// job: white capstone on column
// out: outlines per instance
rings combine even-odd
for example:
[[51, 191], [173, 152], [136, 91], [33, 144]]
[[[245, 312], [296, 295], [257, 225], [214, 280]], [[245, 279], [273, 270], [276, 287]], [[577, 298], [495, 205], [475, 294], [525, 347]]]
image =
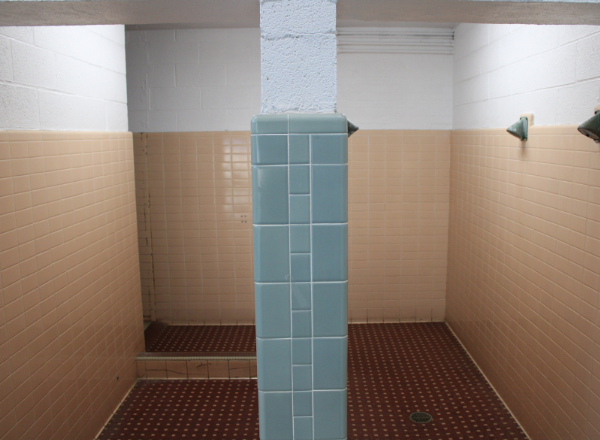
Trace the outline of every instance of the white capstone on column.
[[262, 114], [291, 113], [334, 113], [336, 109], [337, 94], [336, 51], [336, 0], [260, 0], [261, 40], [261, 62]]

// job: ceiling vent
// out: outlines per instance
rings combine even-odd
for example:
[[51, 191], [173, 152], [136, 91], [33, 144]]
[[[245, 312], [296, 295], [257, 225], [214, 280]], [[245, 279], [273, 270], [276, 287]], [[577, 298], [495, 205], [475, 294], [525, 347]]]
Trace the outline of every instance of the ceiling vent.
[[454, 29], [436, 28], [385, 28], [347, 27], [338, 29], [337, 35], [338, 47], [338, 53], [395, 53], [418, 54], [440, 54], [451, 55], [453, 51]]

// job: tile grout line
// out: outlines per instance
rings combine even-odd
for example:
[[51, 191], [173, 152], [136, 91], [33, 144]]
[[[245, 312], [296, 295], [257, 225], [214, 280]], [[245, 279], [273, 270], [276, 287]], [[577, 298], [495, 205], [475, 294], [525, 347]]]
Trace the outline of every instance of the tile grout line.
[[312, 438], [315, 439], [314, 415], [315, 411], [314, 394], [314, 290], [313, 267], [313, 262], [312, 253], [313, 249], [312, 210], [313, 174], [312, 151], [312, 135], [308, 135], [309, 143], [308, 147], [309, 153], [309, 193], [310, 197], [309, 206], [309, 222], [310, 256], [310, 297], [311, 303], [310, 307], [311, 321], [311, 337], [310, 341], [311, 347], [311, 362], [310, 366], [311, 370], [311, 416], [312, 420], [311, 424], [312, 428]]
[[[196, 136], [194, 137], [196, 164], [196, 172], [200, 172], [198, 147], [198, 137]], [[200, 252], [199, 265], [200, 273], [204, 275], [204, 257], [201, 251]], [[200, 286], [202, 295], [205, 295], [204, 276], [202, 276], [200, 282]], [[199, 231], [199, 240], [198, 242], [202, 250], [203, 246], [204, 247], [202, 243], [204, 239]], [[206, 316], [204, 312], [202, 317], [202, 321], [205, 325], [206, 321]], [[198, 207], [199, 218], [200, 220], [201, 205], [199, 202]], [[199, 195], [198, 193], [198, 198], [200, 198]]]
[[288, 257], [289, 279], [289, 289], [290, 333], [290, 367], [291, 389], [290, 391], [291, 403], [292, 440], [295, 436], [294, 404], [294, 390], [293, 381], [294, 377], [293, 358], [293, 316], [292, 273], [292, 264], [291, 260], [292, 256], [291, 243], [291, 182], [289, 163], [290, 165], [290, 146], [289, 123], [289, 115], [286, 116], [288, 126], [286, 135], [287, 143], [287, 157], [288, 197]]
[[[181, 137], [179, 134], [177, 135], [179, 170], [178, 174], [179, 180], [179, 187], [181, 190], [179, 195], [181, 210], [182, 214], [184, 213], [185, 207], [184, 209], [183, 184], [184, 180], [182, 177], [182, 167], [183, 163], [181, 158], [182, 154]], [[182, 255], [183, 259], [183, 270], [186, 282], [185, 283], [185, 303], [187, 307], [186, 313], [186, 317], [185, 321], [188, 322], [190, 321], [189, 313], [190, 306], [189, 305], [188, 284], [187, 279], [188, 281], [187, 271], [188, 273], [187, 256], [187, 250], [184, 243], [183, 247], [183, 251]], [[182, 215], [182, 219], [181, 224], [184, 225], [183, 215]], [[187, 364], [186, 366], [186, 376], [187, 374]]]
[[[161, 134], [161, 147], [162, 169], [162, 185], [165, 196], [167, 192], [166, 181], [166, 174], [165, 163], [166, 165], [165, 154], [164, 136], [165, 135]], [[167, 264], [169, 275], [169, 295], [172, 299], [171, 292], [171, 279], [170, 274], [171, 272], [170, 267], [171, 267], [170, 263], [169, 252], [170, 247], [169, 244], [169, 239], [167, 234], [165, 234], [165, 241], [167, 249]], [[173, 306], [172, 302], [169, 302], [169, 318], [173, 323]], [[166, 211], [164, 217], [165, 230], [168, 231], [169, 230], [168, 221], [168, 216]], [[165, 212], [166, 210], [166, 200], [165, 202]], [[156, 297], [156, 291], [155, 294]]]
[[[217, 244], [216, 249], [216, 264], [218, 277], [217, 279], [218, 283], [217, 287], [218, 295], [218, 319], [219, 325], [221, 322], [221, 275], [221, 271], [219, 248], [219, 229], [220, 224], [218, 215], [218, 211], [215, 215], [215, 239]], [[212, 160], [212, 164], [213, 180], [216, 184], [217, 180], [216, 175], [217, 171], [216, 160], [217, 156], [215, 150], [215, 138], [211, 137]], [[218, 187], [216, 186], [212, 189], [215, 205], [217, 206], [218, 195], [217, 194]], [[206, 324], [206, 314], [204, 317], [205, 326]], [[232, 198], [232, 204], [233, 202], [233, 196]]]

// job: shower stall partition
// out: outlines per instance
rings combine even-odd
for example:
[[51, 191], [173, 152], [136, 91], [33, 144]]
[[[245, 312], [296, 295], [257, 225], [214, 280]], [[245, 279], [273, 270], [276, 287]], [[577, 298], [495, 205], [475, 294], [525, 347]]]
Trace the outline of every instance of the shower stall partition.
[[252, 169], [257, 347], [260, 432], [261, 440], [289, 439], [346, 439], [348, 314], [348, 122], [342, 114], [314, 115], [292, 115], [259, 115], [252, 120]]

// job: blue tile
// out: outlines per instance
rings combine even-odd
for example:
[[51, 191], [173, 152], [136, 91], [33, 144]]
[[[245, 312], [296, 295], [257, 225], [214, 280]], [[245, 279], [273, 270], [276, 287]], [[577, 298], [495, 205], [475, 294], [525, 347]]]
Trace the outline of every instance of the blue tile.
[[294, 225], [290, 227], [290, 251], [293, 253], [310, 253], [311, 249], [310, 244], [310, 225]]
[[256, 336], [259, 338], [285, 338], [291, 336], [290, 284], [255, 284], [255, 291], [256, 315]]
[[289, 211], [288, 202], [288, 171], [287, 167], [252, 166], [253, 204], [253, 219], [255, 224], [287, 224]]
[[[312, 367], [309, 365], [301, 365], [299, 366], [293, 366], [293, 391], [307, 391], [312, 390]], [[297, 415], [311, 415], [310, 413], [308, 414], [294, 414]]]
[[347, 225], [312, 225], [312, 281], [347, 281], [348, 277], [348, 229]]
[[290, 194], [310, 194], [310, 166], [306, 165], [297, 165], [289, 167], [290, 179]]
[[310, 195], [291, 195], [290, 198], [290, 223], [295, 224], [306, 224], [310, 223]]
[[310, 365], [312, 361], [312, 352], [311, 339], [292, 339], [292, 363], [295, 365]]
[[311, 281], [310, 274], [310, 254], [291, 254], [291, 280], [294, 282], [307, 282]]
[[300, 338], [311, 337], [312, 333], [311, 318], [311, 311], [292, 311], [292, 337], [296, 338]]
[[292, 283], [292, 310], [311, 310], [311, 285], [308, 283]]
[[341, 114], [289, 114], [289, 133], [347, 133], [347, 120], [345, 116]]
[[312, 177], [312, 223], [346, 223], [348, 220], [348, 169], [347, 165], [320, 165], [318, 166], [313, 166]]
[[313, 433], [313, 417], [294, 417], [294, 440], [314, 440]]
[[[294, 416], [312, 416], [312, 391], [308, 391], [296, 392], [296, 390], [293, 394], [293, 412]], [[296, 367], [299, 368], [311, 368], [309, 367]]]
[[291, 370], [291, 339], [257, 339], [257, 363], [258, 389], [261, 391], [292, 391]]
[[348, 282], [341, 283], [313, 283], [313, 320], [314, 337], [335, 336], [347, 336], [348, 332]]
[[287, 135], [253, 135], [251, 138], [251, 163], [254, 165], [288, 165], [288, 139]]
[[254, 235], [254, 269], [256, 282], [289, 282], [290, 278], [289, 267], [289, 226], [255, 226], [253, 227]]
[[314, 440], [337, 440], [346, 439], [347, 435], [347, 393], [345, 389], [341, 391], [314, 391]]
[[309, 135], [289, 135], [289, 164], [310, 164], [310, 152]]
[[269, 393], [259, 392], [259, 428], [261, 440], [293, 440], [292, 392], [273, 393]]
[[252, 118], [251, 123], [251, 134], [288, 134], [288, 115], [257, 115]]
[[313, 338], [313, 345], [314, 356], [313, 365], [313, 385], [315, 390], [321, 390], [344, 389], [347, 385], [347, 337], [342, 338]]
[[311, 136], [311, 164], [348, 164], [348, 137], [345, 133], [340, 135], [336, 134], [332, 135], [322, 134]]

